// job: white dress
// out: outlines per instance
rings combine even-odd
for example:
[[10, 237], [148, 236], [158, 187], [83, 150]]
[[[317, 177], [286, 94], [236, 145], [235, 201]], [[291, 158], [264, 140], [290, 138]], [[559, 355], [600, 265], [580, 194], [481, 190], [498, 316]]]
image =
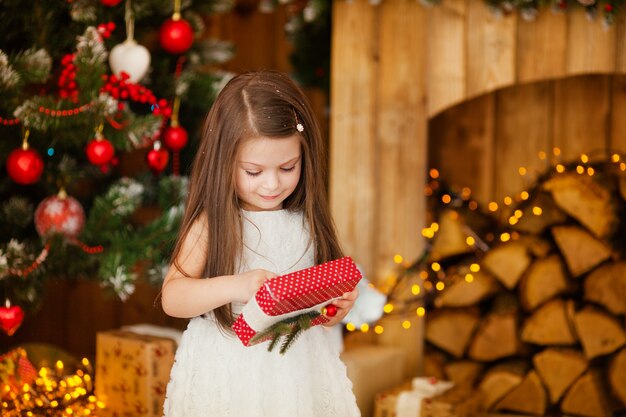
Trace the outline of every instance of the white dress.
[[[235, 335], [222, 333], [216, 324], [213, 314], [209, 314], [191, 319], [182, 337], [171, 372], [164, 407], [165, 417], [351, 417], [360, 415], [345, 368], [330, 332], [322, 326], [316, 326], [304, 332], [283, 356], [276, 347], [272, 352], [267, 352], [267, 342], [246, 348]], [[314, 265], [314, 252], [302, 214], [280, 210], [253, 212], [243, 211], [244, 220], [243, 233], [245, 247], [239, 267], [240, 271], [262, 268], [280, 275]], [[239, 313], [244, 305], [233, 305], [234, 312]]]

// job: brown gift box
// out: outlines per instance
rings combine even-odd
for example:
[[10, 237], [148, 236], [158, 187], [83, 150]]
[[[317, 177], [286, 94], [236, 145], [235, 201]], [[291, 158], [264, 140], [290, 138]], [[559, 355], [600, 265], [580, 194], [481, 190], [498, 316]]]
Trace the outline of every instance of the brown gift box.
[[397, 385], [402, 381], [405, 359], [404, 352], [400, 348], [372, 345], [354, 345], [343, 351], [341, 357], [347, 368], [347, 374], [353, 385], [353, 389], [362, 417], [371, 417], [376, 393]]
[[118, 417], [142, 416], [149, 417], [161, 417], [163, 413], [163, 403], [176, 348], [175, 341], [167, 338], [138, 334], [126, 331], [114, 330], [97, 333], [95, 385], [96, 397], [105, 403], [106, 408], [103, 414]]

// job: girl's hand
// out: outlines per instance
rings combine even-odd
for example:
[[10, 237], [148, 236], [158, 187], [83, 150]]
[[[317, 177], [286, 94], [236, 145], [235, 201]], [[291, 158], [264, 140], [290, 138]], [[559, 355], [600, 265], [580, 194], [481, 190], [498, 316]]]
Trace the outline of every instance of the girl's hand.
[[238, 302], [245, 302], [249, 301], [267, 280], [277, 276], [275, 273], [261, 269], [256, 269], [240, 274], [234, 276], [236, 282], [235, 291], [233, 297], [233, 301]]
[[359, 293], [357, 287], [353, 291], [343, 294], [342, 298], [334, 301], [333, 303], [337, 308], [337, 312], [335, 316], [331, 317], [329, 321], [323, 324], [324, 326], [329, 327], [333, 326], [341, 322], [343, 319], [349, 312], [353, 306], [357, 298]]

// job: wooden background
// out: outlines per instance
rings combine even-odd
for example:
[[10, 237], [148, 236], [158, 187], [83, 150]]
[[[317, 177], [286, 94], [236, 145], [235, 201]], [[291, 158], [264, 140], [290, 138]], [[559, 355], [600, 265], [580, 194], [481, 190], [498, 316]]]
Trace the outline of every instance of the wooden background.
[[[348, 251], [363, 267], [370, 280], [379, 281], [395, 271], [393, 256], [398, 254], [410, 261], [418, 256], [422, 247], [421, 234], [424, 212], [423, 185], [427, 182], [428, 155], [442, 172], [473, 187], [483, 202], [517, 191], [520, 185], [516, 167], [535, 163], [537, 150], [559, 146], [567, 158], [608, 146], [624, 148], [623, 124], [619, 116], [623, 108], [623, 81], [616, 76], [569, 78], [577, 75], [625, 73], [626, 67], [626, 25], [623, 14], [613, 26], [607, 27], [598, 19], [590, 21], [580, 7], [573, 7], [566, 13], [555, 13], [543, 8], [535, 22], [526, 22], [516, 14], [495, 16], [481, 0], [443, 0], [439, 6], [425, 7], [416, 1], [384, 0], [377, 7], [364, 0], [335, 0], [333, 12], [331, 115], [331, 204], [340, 235]], [[447, 116], [435, 117], [446, 109], [475, 97], [475, 110], [456, 109]], [[496, 94], [482, 96], [507, 86], [530, 86], [503, 90]], [[431, 129], [442, 129], [442, 139]], [[534, 85], [529, 83], [556, 80]]]

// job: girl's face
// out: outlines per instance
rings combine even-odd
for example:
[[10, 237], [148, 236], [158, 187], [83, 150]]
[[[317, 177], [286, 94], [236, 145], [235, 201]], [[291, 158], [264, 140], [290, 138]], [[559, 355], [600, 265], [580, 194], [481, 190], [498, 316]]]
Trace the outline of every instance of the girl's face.
[[282, 210], [284, 200], [294, 191], [300, 179], [301, 167], [301, 146], [299, 134], [284, 138], [256, 137], [243, 141], [238, 152], [235, 171], [236, 192], [242, 208], [249, 211]]

